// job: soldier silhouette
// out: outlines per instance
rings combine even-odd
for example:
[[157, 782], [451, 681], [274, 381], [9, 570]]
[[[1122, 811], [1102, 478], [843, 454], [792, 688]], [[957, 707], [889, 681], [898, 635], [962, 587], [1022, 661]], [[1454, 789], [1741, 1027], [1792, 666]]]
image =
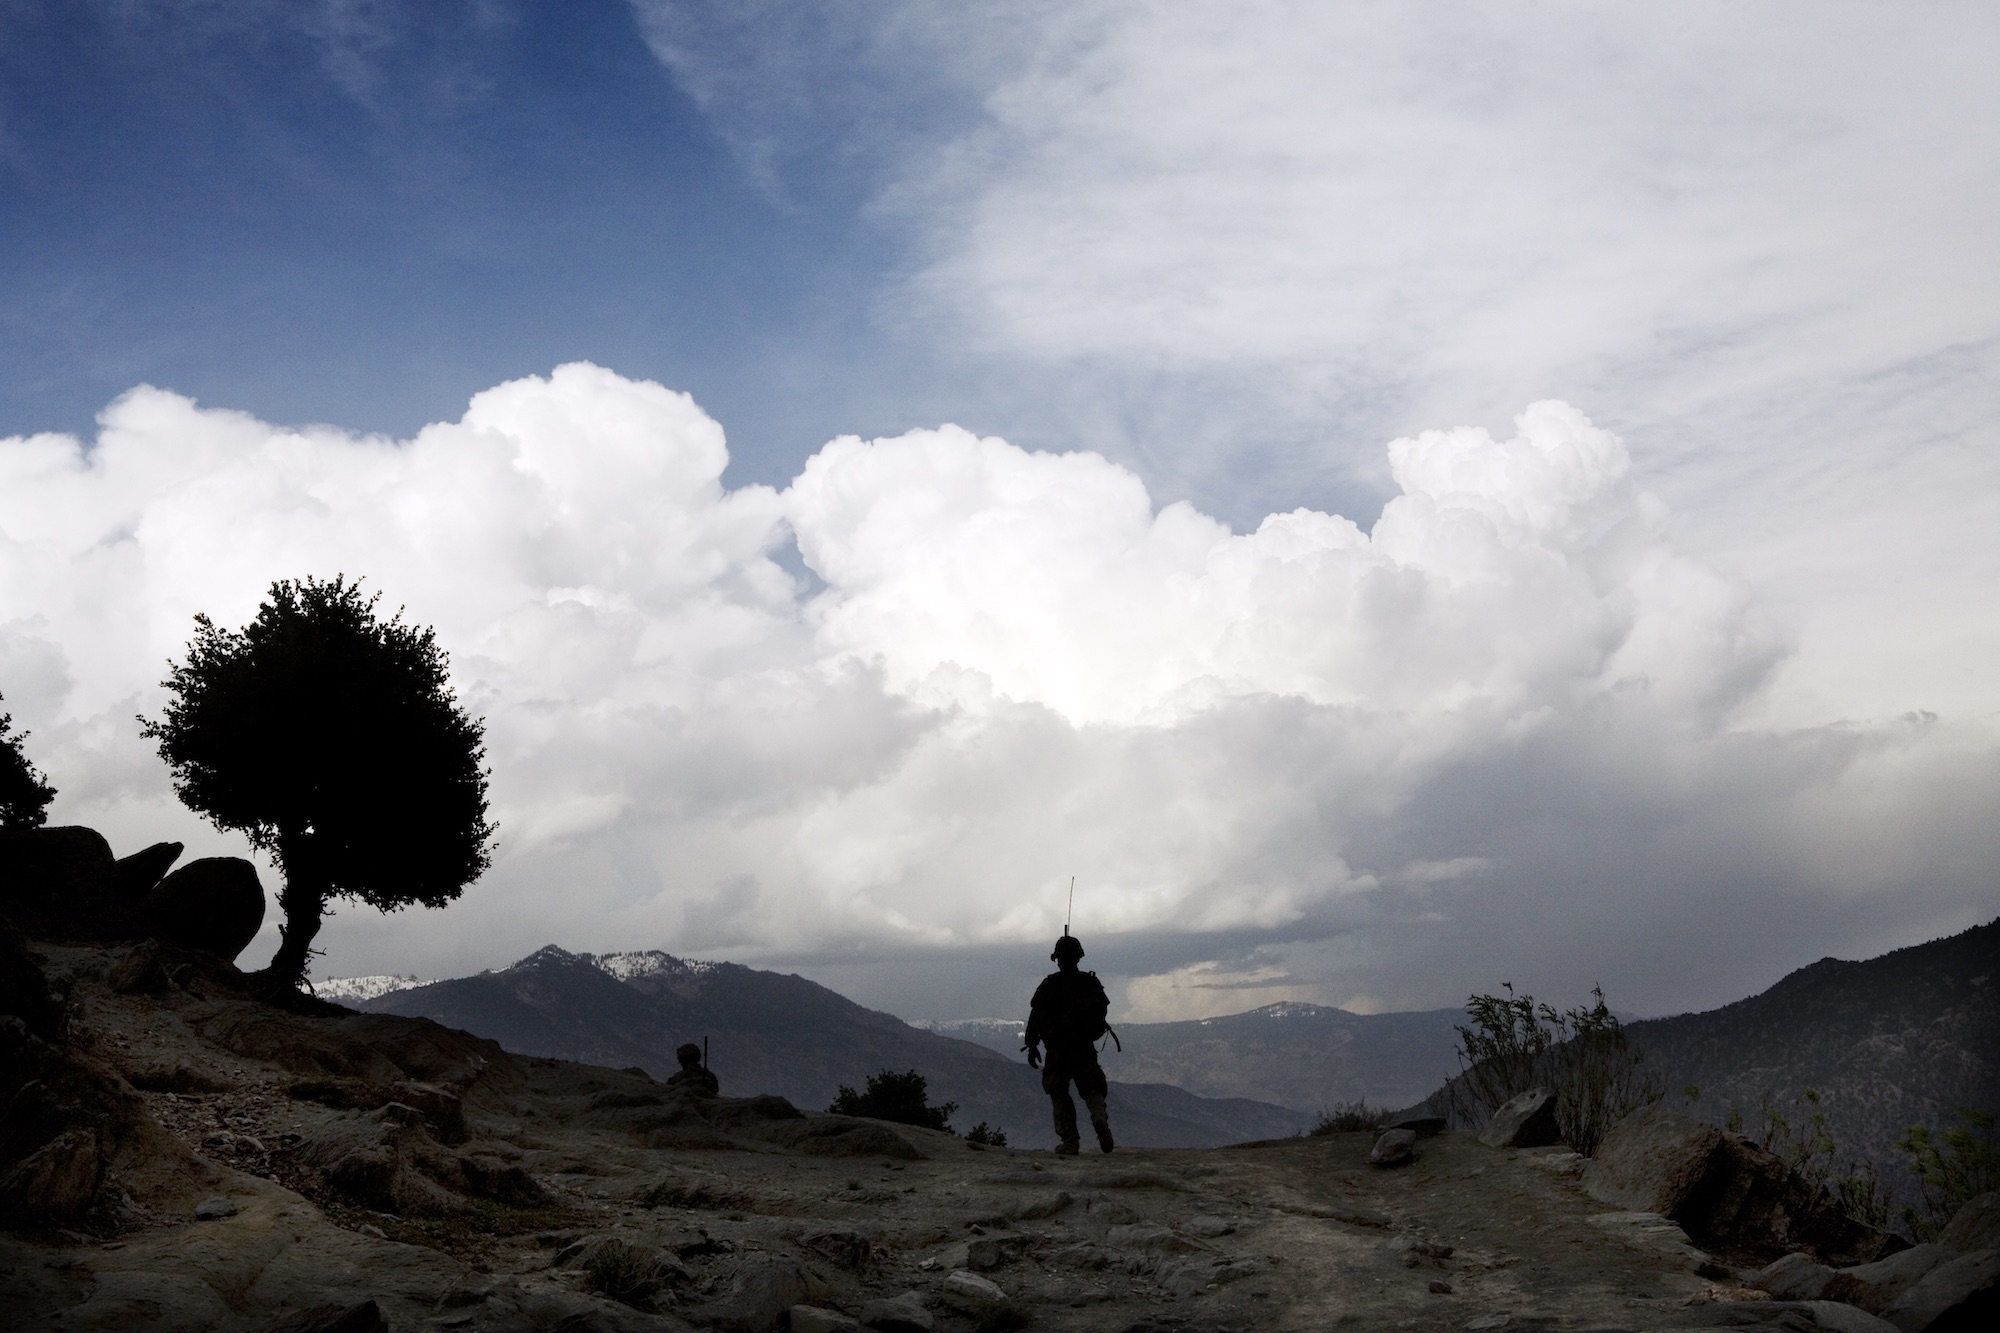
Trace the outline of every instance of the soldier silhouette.
[[715, 1075], [705, 1067], [702, 1047], [689, 1041], [676, 1048], [676, 1055], [680, 1069], [666, 1081], [669, 1088], [684, 1089], [697, 1095], [719, 1095], [719, 1082]]
[[[1051, 1100], [1060, 1153], [1073, 1156], [1080, 1151], [1076, 1111], [1068, 1090], [1071, 1082], [1085, 1103], [1102, 1152], [1111, 1153], [1114, 1146], [1105, 1099], [1109, 1085], [1096, 1057], [1095, 1042], [1108, 1031], [1108, 997], [1095, 973], [1079, 971], [1078, 964], [1086, 951], [1077, 939], [1066, 933], [1056, 942], [1051, 958], [1059, 969], [1045, 978], [1034, 993], [1023, 1041], [1029, 1064], [1042, 1069], [1042, 1085]], [[1037, 1047], [1046, 1045], [1047, 1057], [1040, 1057]]]

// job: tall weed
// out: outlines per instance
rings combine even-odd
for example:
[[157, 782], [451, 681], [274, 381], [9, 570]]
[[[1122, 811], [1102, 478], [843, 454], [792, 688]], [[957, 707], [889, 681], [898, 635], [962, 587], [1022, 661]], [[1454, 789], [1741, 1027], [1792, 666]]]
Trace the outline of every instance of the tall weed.
[[1369, 1107], [1365, 1099], [1352, 1102], [1338, 1102], [1322, 1109], [1315, 1123], [1307, 1132], [1307, 1136], [1323, 1136], [1338, 1133], [1380, 1130], [1387, 1114], [1382, 1108]]
[[1470, 1026], [1459, 1026], [1461, 1075], [1450, 1084], [1449, 1115], [1466, 1124], [1484, 1123], [1500, 1105], [1535, 1086], [1554, 1091], [1557, 1130], [1574, 1151], [1591, 1157], [1611, 1126], [1631, 1110], [1658, 1100], [1663, 1094], [1658, 1080], [1643, 1068], [1644, 1059], [1606, 1003], [1601, 987], [1593, 987], [1593, 1005], [1560, 1011], [1503, 983], [1503, 995], [1472, 995], [1466, 1003]]
[[1995, 1142], [1995, 1117], [1992, 1112], [1961, 1106], [1956, 1111], [1958, 1123], [1940, 1133], [1921, 1125], [1908, 1127], [1897, 1143], [1918, 1183], [1920, 1202], [1903, 1208], [1903, 1219], [1920, 1241], [1932, 1241], [1961, 1206], [1979, 1194], [2000, 1189], [2000, 1149]]
[[[1873, 1164], [1864, 1160], [1850, 1160], [1844, 1173], [1835, 1169], [1839, 1153], [1821, 1092], [1808, 1086], [1794, 1102], [1794, 1112], [1802, 1111], [1796, 1122], [1767, 1092], [1761, 1099], [1761, 1136], [1745, 1135], [1784, 1161], [1812, 1192], [1828, 1194], [1842, 1213], [1859, 1223], [1886, 1230], [1894, 1218], [1887, 1188]], [[1731, 1128], [1741, 1132], [1742, 1118], [1733, 1108]]]

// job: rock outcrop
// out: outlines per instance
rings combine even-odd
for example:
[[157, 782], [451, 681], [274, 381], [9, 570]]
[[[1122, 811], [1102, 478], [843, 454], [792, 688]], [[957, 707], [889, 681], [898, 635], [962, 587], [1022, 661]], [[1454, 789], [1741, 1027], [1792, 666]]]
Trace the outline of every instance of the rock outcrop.
[[246, 860], [229, 856], [198, 859], [158, 880], [141, 900], [138, 917], [148, 935], [234, 961], [262, 927], [267, 902], [255, 866]]
[[181, 843], [160, 842], [124, 858], [114, 858], [108, 842], [93, 829], [74, 826], [0, 832], [0, 912], [30, 937], [57, 942], [98, 943], [154, 938], [233, 961], [262, 925], [266, 899], [253, 864], [239, 858], [203, 858], [171, 871], [182, 851]]
[[1829, 1269], [1800, 1254], [1789, 1255], [1751, 1278], [1751, 1287], [1768, 1292], [1777, 1300], [1837, 1303], [1859, 1309], [1896, 1327], [1902, 1333], [1941, 1333], [1992, 1328], [2000, 1317], [2000, 1294], [1996, 1294], [1996, 1281], [2000, 1281], [2000, 1254], [1990, 1248], [1963, 1255], [1932, 1246], [1919, 1246], [1878, 1262], [1840, 1270]]
[[1845, 1303], [1888, 1321], [1902, 1333], [1955, 1333], [1959, 1330], [1988, 1329], [2000, 1324], [2000, 1249], [1996, 1249], [1995, 1223], [2000, 1220], [2000, 1195], [1984, 1194], [1965, 1204], [1941, 1232], [1938, 1242], [1917, 1245], [1873, 1262], [1836, 1269], [1819, 1263], [1804, 1253], [1787, 1254], [1752, 1277], [1750, 1284], [1780, 1300], [1831, 1301]]
[[0, 1192], [0, 1226], [31, 1227], [78, 1222], [117, 1203], [105, 1190], [108, 1169], [122, 1156], [158, 1149], [159, 1140], [133, 1091], [115, 1074], [70, 1048], [68, 1003], [62, 989], [51, 984], [34, 952], [12, 927], [0, 921], [0, 1047]]
[[2000, 1192], [1988, 1192], [1968, 1200], [1939, 1233], [1936, 1243], [1948, 1249], [1963, 1253], [2000, 1248]]
[[1519, 1094], [1498, 1108], [1478, 1136], [1480, 1142], [1495, 1148], [1522, 1148], [1546, 1146], [1559, 1142], [1561, 1137], [1556, 1120], [1556, 1096], [1552, 1090], [1535, 1088]]
[[0, 912], [30, 938], [57, 941], [101, 941], [137, 938], [136, 900], [125, 895], [117, 864], [107, 841], [97, 831], [78, 825], [0, 832]]
[[1406, 1129], [1391, 1129], [1379, 1135], [1367, 1158], [1371, 1165], [1383, 1167], [1395, 1167], [1407, 1164], [1415, 1160], [1417, 1136], [1414, 1131]]
[[1583, 1187], [1593, 1198], [1624, 1209], [1661, 1214], [1682, 1225], [1699, 1243], [1768, 1256], [1790, 1249], [1805, 1249], [1835, 1265], [1871, 1260], [1899, 1246], [1891, 1236], [1848, 1219], [1825, 1192], [1813, 1190], [1780, 1159], [1735, 1134], [1654, 1104], [1632, 1112], [1610, 1130], [1582, 1174]]
[[127, 902], [140, 902], [168, 873], [185, 848], [179, 842], [160, 842], [115, 861], [114, 868], [120, 896]]

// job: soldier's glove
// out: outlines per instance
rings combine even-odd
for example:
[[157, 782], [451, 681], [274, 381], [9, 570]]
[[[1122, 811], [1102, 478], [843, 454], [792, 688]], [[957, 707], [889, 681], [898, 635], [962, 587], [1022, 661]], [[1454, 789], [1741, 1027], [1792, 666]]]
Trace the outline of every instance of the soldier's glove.
[[1038, 1047], [1023, 1047], [1027, 1055], [1027, 1062], [1031, 1068], [1039, 1068], [1041, 1063], [1041, 1055]]

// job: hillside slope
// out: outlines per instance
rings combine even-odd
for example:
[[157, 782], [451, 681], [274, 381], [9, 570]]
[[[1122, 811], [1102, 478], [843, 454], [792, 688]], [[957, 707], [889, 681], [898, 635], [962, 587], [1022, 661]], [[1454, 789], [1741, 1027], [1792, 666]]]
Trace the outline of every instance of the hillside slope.
[[[424, 1017], [495, 1040], [511, 1051], [616, 1067], [637, 1067], [663, 1078], [676, 1068], [672, 1050], [682, 1041], [709, 1039], [712, 1067], [729, 1093], [775, 1093], [805, 1107], [825, 1107], [841, 1084], [858, 1087], [879, 1069], [917, 1069], [927, 1077], [932, 1102], [956, 1101], [954, 1125], [962, 1130], [982, 1120], [1005, 1129], [1011, 1142], [1028, 1147], [1054, 1144], [1048, 1107], [1034, 1070], [985, 1047], [913, 1028], [891, 1015], [872, 1011], [804, 978], [730, 964], [688, 962], [663, 953], [580, 955], [549, 946], [505, 969], [391, 992], [354, 1005], [364, 1010]], [[1245, 1098], [1206, 1099], [1179, 1088], [1119, 1078], [1109, 1099], [1120, 1142], [1151, 1146], [1207, 1146], [1282, 1136], [1305, 1127], [1306, 1115]], [[1115, 1078], [1124, 1072], [1114, 1053], [1106, 1061]]]
[[1458, 1134], [1424, 1140], [1415, 1166], [1390, 1172], [1367, 1165], [1373, 1135], [1339, 1134], [1216, 1150], [1128, 1149], [1073, 1158], [971, 1145], [935, 1132], [799, 1111], [777, 1100], [682, 1097], [639, 1074], [523, 1056], [418, 1019], [355, 1012], [298, 998], [267, 1005], [229, 964], [169, 947], [16, 946], [1, 933], [0, 1009], [24, 1007], [61, 1045], [32, 1036], [21, 1014], [0, 1025], [50, 1081], [21, 1098], [65, 1118], [6, 1141], [9, 1168], [61, 1162], [95, 1170], [10, 1170], [12, 1215], [0, 1216], [0, 1306], [9, 1333], [266, 1333], [305, 1329], [778, 1333], [801, 1301], [880, 1325], [964, 1333], [997, 1326], [1093, 1333], [1187, 1330], [1626, 1329], [1641, 1333], [1744, 1325], [1854, 1333], [1861, 1312], [1823, 1303], [1757, 1301], [1714, 1284], [1719, 1262], [1660, 1219], [1610, 1212], [1578, 1186], [1575, 1159], [1558, 1150], [1496, 1151]]
[[1807, 1087], [1820, 1091], [1842, 1156], [1857, 1156], [1893, 1169], [1896, 1139], [1909, 1124], [1947, 1125], [1959, 1105], [2000, 1112], [2000, 920], [1948, 937], [1858, 962], [1828, 958], [1797, 970], [1760, 994], [1708, 1012], [1635, 1022], [1627, 1029], [1674, 1097], [1689, 1084], [1701, 1089], [1693, 1112], [1721, 1124], [1737, 1108], [1753, 1135], [1760, 1129], [1762, 1100], [1767, 1094], [1797, 1121], [1796, 1100]]

